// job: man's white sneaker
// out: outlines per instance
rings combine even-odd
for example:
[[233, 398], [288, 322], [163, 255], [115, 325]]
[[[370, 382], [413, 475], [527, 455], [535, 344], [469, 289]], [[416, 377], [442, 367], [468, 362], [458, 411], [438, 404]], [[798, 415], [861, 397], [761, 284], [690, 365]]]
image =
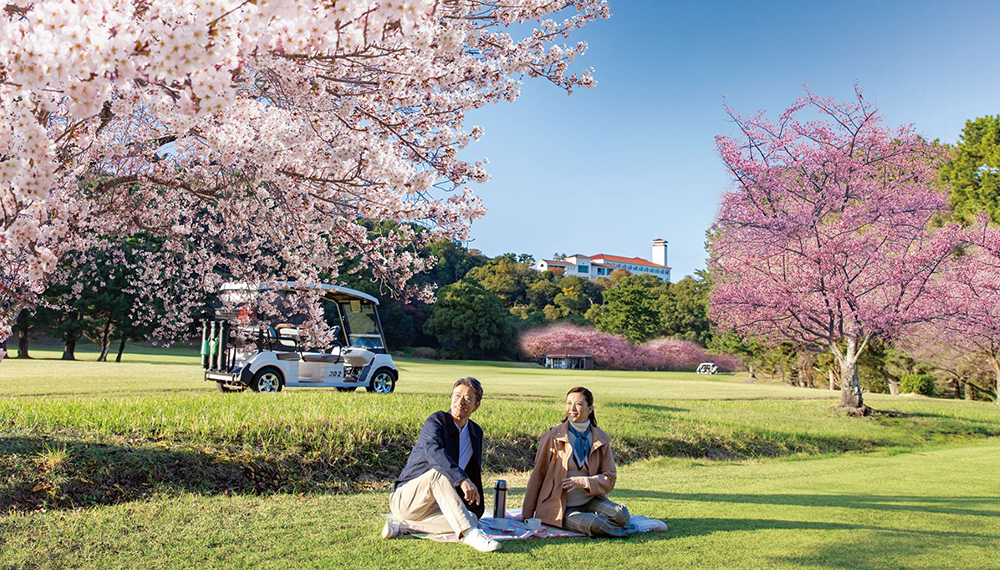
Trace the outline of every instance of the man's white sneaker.
[[461, 540], [464, 543], [481, 552], [491, 552], [500, 549], [500, 543], [490, 537], [480, 529], [476, 528], [467, 532]]
[[382, 530], [381, 536], [385, 539], [390, 539], [399, 536], [401, 533], [401, 526], [399, 522], [387, 520]]

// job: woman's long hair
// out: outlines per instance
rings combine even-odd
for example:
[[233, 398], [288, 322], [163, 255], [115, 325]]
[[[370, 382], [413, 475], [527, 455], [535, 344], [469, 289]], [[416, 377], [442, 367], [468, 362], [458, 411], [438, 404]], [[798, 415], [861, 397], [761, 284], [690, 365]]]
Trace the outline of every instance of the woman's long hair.
[[[574, 393], [579, 393], [583, 395], [590, 409], [589, 420], [594, 427], [598, 426], [593, 406], [594, 399], [592, 392], [588, 389], [584, 387], [574, 387], [567, 392], [567, 396]], [[564, 417], [562, 421], [567, 423], [568, 418]]]

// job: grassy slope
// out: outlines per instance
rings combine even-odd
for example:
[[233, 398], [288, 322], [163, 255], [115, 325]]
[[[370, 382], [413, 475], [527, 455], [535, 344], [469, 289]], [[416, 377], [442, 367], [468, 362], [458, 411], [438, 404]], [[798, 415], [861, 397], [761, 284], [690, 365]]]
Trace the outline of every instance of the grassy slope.
[[[210, 496], [188, 495], [90, 509], [14, 515], [0, 519], [0, 568], [253, 568], [479, 568], [717, 568], [757, 570], [761, 568], [977, 569], [1000, 568], [995, 549], [1000, 539], [996, 470], [1000, 444], [992, 443], [907, 454], [846, 456], [800, 461], [699, 462], [676, 459], [647, 460], [621, 470], [619, 488], [613, 495], [636, 513], [667, 519], [671, 527], [667, 534], [632, 537], [625, 541], [591, 540], [537, 540], [508, 543], [495, 555], [480, 555], [463, 546], [410, 539], [384, 541], [376, 537], [387, 501], [384, 493], [332, 495]], [[525, 479], [515, 474], [512, 504], [517, 504]]]
[[[384, 493], [252, 495], [260, 479], [287, 478], [283, 488], [312, 491], [339, 488], [314, 483], [348, 460], [393, 471], [428, 412], [446, 405], [444, 397], [455, 377], [472, 374], [485, 382], [488, 398], [476, 417], [494, 441], [486, 458], [494, 466], [519, 466], [534, 435], [559, 420], [561, 397], [570, 386], [584, 383], [596, 392], [602, 425], [613, 435], [625, 461], [616, 495], [635, 512], [672, 520], [668, 536], [633, 538], [626, 542], [564, 541], [519, 543], [489, 561], [490, 568], [559, 567], [606, 557], [612, 566], [729, 567], [924, 568], [999, 568], [985, 545], [996, 542], [997, 488], [1000, 444], [981, 441], [1000, 432], [1000, 420], [992, 404], [870, 396], [875, 407], [905, 412], [905, 416], [851, 421], [830, 410], [837, 394], [772, 385], [750, 385], [734, 377], [700, 378], [690, 374], [543, 371], [522, 365], [404, 362], [398, 396], [386, 398], [321, 390], [290, 390], [276, 397], [216, 394], [202, 379], [192, 351], [147, 351], [113, 363], [4, 360], [0, 367], [0, 496], [42, 485], [33, 495], [53, 496], [47, 512], [37, 510], [0, 517], [0, 566], [83, 567], [186, 567], [347, 567], [352, 566], [435, 567], [444, 559], [459, 566], [487, 566], [486, 560], [462, 547], [415, 541], [378, 541], [378, 514], [386, 509]], [[94, 509], [68, 509], [55, 498], [74, 482], [87, 486], [86, 476], [101, 497], [90, 497]], [[114, 474], [99, 471], [102, 464], [116, 473], [135, 471], [146, 477], [142, 501], [113, 487]], [[811, 460], [718, 461], [674, 459], [634, 460], [652, 454], [736, 457], [783, 456]], [[221, 485], [202, 485], [199, 470], [211, 465], [225, 472]], [[225, 476], [244, 477], [257, 468], [251, 487], [227, 487]], [[882, 450], [876, 454], [829, 456], [842, 450]], [[523, 474], [505, 476], [523, 486]]]

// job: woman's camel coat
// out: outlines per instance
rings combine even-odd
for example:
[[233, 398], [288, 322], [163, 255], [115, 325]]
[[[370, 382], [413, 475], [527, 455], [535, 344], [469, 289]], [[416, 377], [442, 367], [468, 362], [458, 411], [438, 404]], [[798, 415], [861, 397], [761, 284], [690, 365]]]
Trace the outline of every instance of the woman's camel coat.
[[[567, 423], [563, 422], [541, 436], [533, 470], [528, 482], [522, 509], [523, 519], [537, 517], [547, 525], [562, 526], [566, 505], [566, 492], [562, 488], [562, 482], [567, 476], [572, 450], [569, 440]], [[616, 467], [609, 436], [596, 426], [592, 426], [593, 442], [584, 471], [589, 474], [585, 490], [588, 495], [604, 498], [614, 487], [616, 479]]]

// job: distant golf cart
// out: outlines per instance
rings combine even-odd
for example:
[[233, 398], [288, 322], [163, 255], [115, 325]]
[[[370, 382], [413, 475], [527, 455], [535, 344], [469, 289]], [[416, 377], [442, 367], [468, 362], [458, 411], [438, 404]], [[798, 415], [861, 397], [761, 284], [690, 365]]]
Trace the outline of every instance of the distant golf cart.
[[287, 292], [306, 290], [316, 291], [334, 307], [339, 324], [333, 327], [338, 344], [328, 352], [310, 350], [300, 328], [291, 324], [270, 324], [255, 322], [254, 310], [241, 309], [234, 314], [220, 314], [217, 320], [203, 322], [201, 356], [206, 381], [216, 382], [221, 392], [234, 392], [249, 389], [256, 392], [278, 392], [284, 387], [331, 387], [343, 391], [352, 391], [362, 386], [371, 392], [385, 395], [393, 392], [399, 372], [387, 350], [377, 310], [378, 300], [370, 295], [349, 288], [326, 284], [299, 285], [295, 282], [280, 282], [274, 287], [242, 283], [227, 283], [222, 286], [220, 295], [237, 306], [249, 305], [253, 297], [266, 291]]
[[718, 366], [711, 362], [702, 362], [696, 369], [696, 373], [700, 375], [715, 375], [718, 371]]

